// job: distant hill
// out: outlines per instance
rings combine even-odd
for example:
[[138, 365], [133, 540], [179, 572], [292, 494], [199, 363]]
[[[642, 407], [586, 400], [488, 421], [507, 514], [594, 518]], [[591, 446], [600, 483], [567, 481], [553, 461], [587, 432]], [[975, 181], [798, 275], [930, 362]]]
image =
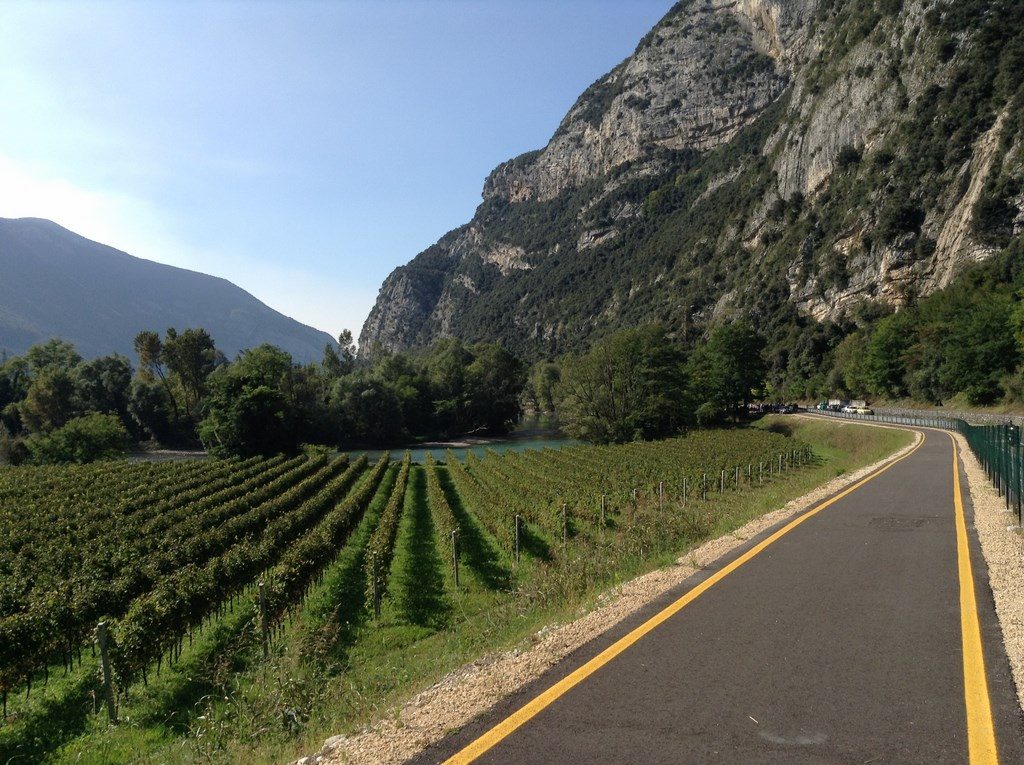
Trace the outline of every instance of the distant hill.
[[161, 333], [168, 328], [203, 327], [213, 336], [217, 347], [231, 359], [240, 351], [267, 342], [287, 350], [296, 361], [306, 362], [321, 358], [325, 345], [334, 342], [329, 335], [278, 313], [227, 280], [134, 257], [78, 235], [50, 221], [32, 218], [0, 219], [0, 353], [21, 354], [32, 345], [55, 336], [73, 342], [80, 353], [87, 358], [118, 352], [134, 360], [133, 339], [140, 330], [151, 329]]

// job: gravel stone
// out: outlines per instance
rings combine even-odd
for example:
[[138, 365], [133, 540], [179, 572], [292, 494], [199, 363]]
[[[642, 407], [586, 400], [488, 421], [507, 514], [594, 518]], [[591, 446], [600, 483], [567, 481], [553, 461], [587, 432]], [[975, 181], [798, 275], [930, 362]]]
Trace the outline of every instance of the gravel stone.
[[1024, 710], [1024, 537], [1017, 525], [1007, 525], [1015, 517], [1005, 512], [1005, 503], [991, 484], [982, 466], [970, 450], [965, 438], [955, 433], [960, 449], [961, 457], [967, 475], [974, 512], [974, 522], [988, 570], [989, 579], [1006, 650], [1010, 663], [1020, 705]]

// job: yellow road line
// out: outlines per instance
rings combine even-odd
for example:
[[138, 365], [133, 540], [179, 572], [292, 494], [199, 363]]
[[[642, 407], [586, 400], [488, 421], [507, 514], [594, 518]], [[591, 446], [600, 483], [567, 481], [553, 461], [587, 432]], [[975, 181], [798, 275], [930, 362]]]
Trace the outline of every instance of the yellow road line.
[[570, 690], [688, 605], [710, 588], [807, 520], [855, 491], [914, 453], [924, 444], [926, 438], [922, 432], [922, 440], [906, 454], [880, 468], [846, 489], [805, 512], [683, 595], [677, 600], [620, 639], [554, 685], [537, 696], [447, 760], [445, 765], [458, 765], [471, 762], [485, 753]]
[[968, 741], [969, 762], [973, 765], [998, 763], [998, 759], [977, 606], [959, 472], [958, 445], [954, 437], [950, 435], [953, 446], [953, 485], [956, 522], [963, 664]]

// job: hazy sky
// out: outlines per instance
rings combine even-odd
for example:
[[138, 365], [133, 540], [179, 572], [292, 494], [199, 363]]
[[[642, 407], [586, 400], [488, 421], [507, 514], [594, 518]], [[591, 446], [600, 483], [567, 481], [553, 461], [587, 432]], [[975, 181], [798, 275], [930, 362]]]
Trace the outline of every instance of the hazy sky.
[[627, 55], [671, 5], [671, 0], [389, 0], [337, 2], [22, 2], [0, 1], [0, 217], [40, 216], [132, 254], [229, 278], [277, 310], [336, 335], [345, 326], [357, 334], [385, 275], [473, 215], [487, 171], [513, 155], [543, 146], [579, 93]]

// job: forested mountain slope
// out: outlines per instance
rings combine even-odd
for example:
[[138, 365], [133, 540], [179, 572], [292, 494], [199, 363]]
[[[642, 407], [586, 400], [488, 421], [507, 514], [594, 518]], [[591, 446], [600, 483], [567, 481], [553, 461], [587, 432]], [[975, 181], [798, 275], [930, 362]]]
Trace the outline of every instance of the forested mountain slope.
[[772, 379], [811, 374], [846, 334], [947, 285], [969, 264], [992, 257], [1024, 233], [1024, 162], [1021, 124], [1024, 107], [1024, 4], [1016, 0], [685, 0], [676, 4], [627, 59], [581, 94], [545, 148], [505, 162], [488, 176], [476, 215], [388, 277], [359, 338], [363, 350], [416, 348], [448, 335], [470, 340], [498, 340], [533, 360], [578, 349], [620, 327], [659, 320], [686, 342], [697, 339], [715, 322], [746, 314], [768, 337]]
[[202, 327], [211, 334], [218, 348], [231, 359], [238, 351], [270, 342], [289, 352], [297, 362], [321, 359], [326, 344], [335, 342], [326, 334], [276, 312], [237, 286], [223, 279], [141, 259], [84, 238], [45, 219], [0, 219], [0, 351], [13, 355], [24, 353], [32, 345], [54, 337], [70, 341], [87, 358], [118, 352], [134, 359], [133, 340], [138, 331]]

